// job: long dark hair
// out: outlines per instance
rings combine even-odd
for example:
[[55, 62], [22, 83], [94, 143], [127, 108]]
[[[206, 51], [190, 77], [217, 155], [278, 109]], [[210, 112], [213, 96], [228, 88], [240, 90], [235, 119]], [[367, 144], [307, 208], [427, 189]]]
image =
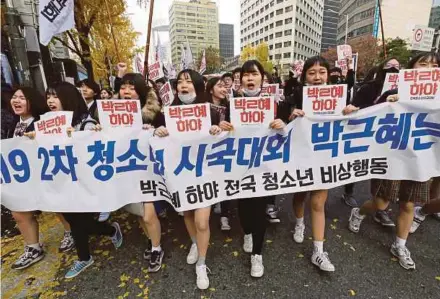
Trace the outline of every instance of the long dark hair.
[[248, 60], [242, 65], [240, 73], [240, 81], [241, 83], [244, 73], [250, 73], [254, 71], [256, 66], [261, 76], [261, 84], [260, 88], [262, 86], [264, 78], [264, 72], [265, 74], [264, 68], [260, 62], [256, 60]]
[[11, 94], [14, 95], [16, 91], [21, 90], [23, 93], [27, 102], [27, 105], [28, 109], [33, 117], [37, 119], [43, 114], [49, 111], [46, 101], [43, 95], [37, 90], [31, 87], [19, 87]]
[[[64, 111], [73, 111], [72, 126], [75, 126], [82, 122], [89, 115], [87, 106], [81, 94], [75, 86], [67, 82], [61, 82], [50, 85], [46, 91], [46, 98], [52, 95], [57, 97], [60, 101]], [[47, 107], [47, 101], [46, 104]]]
[[384, 68], [387, 63], [392, 60], [398, 60], [394, 57], [389, 57], [377, 66], [376, 76], [375, 77], [373, 81], [377, 84], [383, 86], [383, 84], [385, 80], [387, 72], [386, 71]]
[[[213, 94], [211, 94], [211, 91], [213, 91], [215, 85], [220, 81], [222, 81], [222, 77], [214, 77], [210, 79], [209, 79], [206, 86], [206, 92], [205, 98], [206, 98], [208, 102], [213, 103]], [[220, 105], [224, 106], [228, 106], [228, 101], [226, 98], [222, 98], [220, 102]]]
[[329, 64], [327, 60], [321, 56], [314, 56], [309, 58], [305, 61], [301, 75], [300, 80], [303, 85], [305, 84], [307, 70], [314, 66], [315, 64], [319, 64], [321, 66], [326, 68], [327, 70], [328, 75], [330, 74], [329, 69], [330, 69]]
[[430, 53], [428, 53], [424, 52], [420, 53], [411, 59], [408, 63], [407, 68], [412, 70], [417, 62], [431, 62], [431, 61], [435, 63], [440, 64], [440, 54], [438, 53], [428, 52]]
[[[197, 72], [191, 69], [186, 69], [179, 72], [179, 73], [177, 77], [176, 92], [179, 82], [180, 79], [181, 81], [182, 76], [188, 76], [190, 77], [194, 87], [196, 94], [196, 98], [193, 104], [205, 103], [207, 101], [205, 97], [205, 86], [203, 78], [204, 77]], [[173, 105], [181, 105], [183, 104], [178, 97], [178, 91], [172, 104]]]
[[[149, 89], [142, 75], [137, 73], [126, 73], [122, 78], [121, 83], [121, 87], [126, 84], [127, 85], [133, 85], [137, 94], [138, 94], [140, 102], [141, 108], [145, 105], [147, 98], [147, 96]], [[120, 97], [121, 99], [119, 91], [119, 99]]]

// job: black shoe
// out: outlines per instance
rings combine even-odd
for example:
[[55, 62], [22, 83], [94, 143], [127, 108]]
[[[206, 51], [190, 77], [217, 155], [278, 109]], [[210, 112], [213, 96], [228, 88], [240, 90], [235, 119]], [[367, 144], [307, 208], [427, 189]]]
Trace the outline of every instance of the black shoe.
[[150, 239], [148, 239], [148, 242], [147, 249], [145, 249], [144, 254], [143, 256], [145, 260], [150, 260], [151, 258], [152, 251], [151, 253], [152, 244]]
[[353, 195], [351, 194], [344, 193], [341, 198], [344, 203], [348, 206], [353, 208], [358, 207], [358, 204]]
[[161, 269], [163, 256], [164, 256], [164, 251], [162, 250], [160, 251], [153, 251], [151, 254], [151, 259], [150, 257], [148, 272], [152, 273], [157, 272]]
[[25, 251], [19, 258], [12, 266], [11, 268], [17, 270], [24, 269], [41, 260], [44, 258], [44, 251], [42, 248], [39, 250], [32, 247], [26, 246]]
[[377, 211], [374, 216], [373, 218], [374, 220], [375, 221], [383, 226], [388, 227], [395, 227], [395, 225], [386, 211]]
[[75, 243], [73, 238], [70, 232], [65, 232], [59, 248], [59, 251], [60, 253], [67, 252], [75, 248]]

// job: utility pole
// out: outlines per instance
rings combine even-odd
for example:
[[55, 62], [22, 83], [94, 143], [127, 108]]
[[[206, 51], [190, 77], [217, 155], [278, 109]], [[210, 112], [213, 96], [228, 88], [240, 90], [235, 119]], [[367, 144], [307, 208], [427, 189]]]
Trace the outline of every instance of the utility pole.
[[153, 14], [154, 4], [154, 0], [150, 0], [149, 15], [147, 31], [147, 36], [145, 52], [144, 64], [143, 75], [144, 78], [147, 78], [148, 70], [148, 60], [150, 44], [151, 34], [151, 29]]
[[381, 4], [380, 0], [376, 0], [378, 1], [378, 6], [380, 22], [381, 27], [382, 43], [384, 55], [385, 60], [387, 57], [386, 46], [385, 42], [384, 33], [383, 20], [382, 15]]

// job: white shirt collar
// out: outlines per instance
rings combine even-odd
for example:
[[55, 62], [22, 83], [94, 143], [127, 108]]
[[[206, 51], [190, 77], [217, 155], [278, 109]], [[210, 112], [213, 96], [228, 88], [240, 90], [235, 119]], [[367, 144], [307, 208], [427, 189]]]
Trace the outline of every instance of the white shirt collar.
[[89, 103], [86, 102], [86, 103], [88, 107], [89, 110], [95, 101], [94, 100]]
[[20, 116], [20, 123], [24, 123], [28, 126], [33, 122], [34, 118], [35, 117], [31, 117], [25, 120], [22, 120]]

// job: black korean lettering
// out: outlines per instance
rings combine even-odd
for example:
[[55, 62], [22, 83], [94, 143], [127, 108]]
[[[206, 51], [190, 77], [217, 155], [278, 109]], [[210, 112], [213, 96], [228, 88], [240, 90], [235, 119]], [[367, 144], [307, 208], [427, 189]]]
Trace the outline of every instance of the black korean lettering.
[[343, 181], [351, 178], [351, 174], [348, 167], [344, 167], [344, 163], [340, 163], [339, 166], [337, 174], [338, 181]]
[[373, 174], [386, 174], [387, 172], [388, 165], [387, 164], [387, 159], [386, 157], [383, 157], [379, 158], [372, 158], [371, 160], [370, 169], [370, 173]]
[[266, 191], [270, 191], [279, 189], [278, 182], [278, 178], [277, 173], [264, 172], [262, 176], [264, 188]]
[[256, 191], [256, 184], [254, 175], [250, 175], [245, 177], [241, 180], [241, 190], [244, 191], [251, 190], [254, 194]]
[[291, 176], [289, 172], [286, 170], [284, 173], [284, 174], [280, 181], [280, 187], [282, 188], [286, 188], [295, 187], [296, 185], [295, 179]]
[[231, 196], [239, 193], [240, 191], [240, 181], [238, 180], [225, 180], [226, 185], [225, 189], [226, 193], [227, 196]]
[[[297, 180], [299, 181], [299, 185], [300, 187], [313, 185], [314, 183], [313, 173], [313, 169], [311, 168], [304, 170], [304, 175], [301, 175], [301, 171], [299, 170], [296, 171], [297, 175]], [[321, 174], [322, 172], [322, 167], [321, 169]]]
[[336, 172], [336, 167], [334, 164], [333, 166], [329, 166], [321, 167], [320, 166], [321, 178], [322, 183], [333, 183], [337, 181]]
[[157, 185], [156, 181], [147, 180], [146, 182], [142, 180], [140, 182], [140, 187], [142, 194], [152, 194], [153, 196], [157, 196], [157, 190], [156, 192], [157, 186]]

